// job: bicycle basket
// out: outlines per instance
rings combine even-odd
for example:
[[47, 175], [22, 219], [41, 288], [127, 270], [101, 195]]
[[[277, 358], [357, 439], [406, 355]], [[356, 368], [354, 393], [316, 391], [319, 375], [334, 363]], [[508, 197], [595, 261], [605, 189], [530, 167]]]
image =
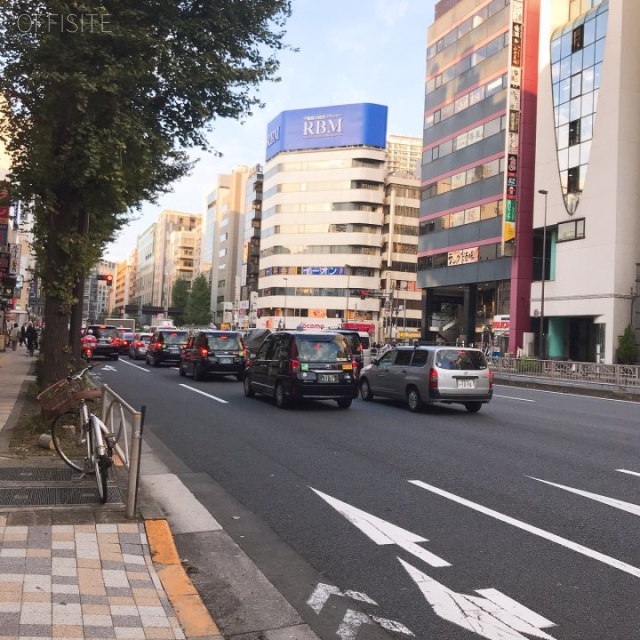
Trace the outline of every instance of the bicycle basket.
[[53, 415], [60, 415], [78, 406], [78, 401], [74, 396], [75, 393], [84, 389], [84, 384], [82, 379], [69, 381], [65, 379], [57, 382], [46, 389], [37, 396], [37, 399], [44, 411]]

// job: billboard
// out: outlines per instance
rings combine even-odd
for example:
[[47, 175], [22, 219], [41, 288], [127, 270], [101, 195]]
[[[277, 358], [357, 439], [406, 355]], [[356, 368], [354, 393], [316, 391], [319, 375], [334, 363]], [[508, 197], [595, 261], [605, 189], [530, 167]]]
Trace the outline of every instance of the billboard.
[[368, 146], [386, 148], [387, 106], [369, 103], [354, 104], [285, 111], [272, 120], [267, 127], [267, 136], [266, 159], [268, 160], [279, 152], [353, 146]]

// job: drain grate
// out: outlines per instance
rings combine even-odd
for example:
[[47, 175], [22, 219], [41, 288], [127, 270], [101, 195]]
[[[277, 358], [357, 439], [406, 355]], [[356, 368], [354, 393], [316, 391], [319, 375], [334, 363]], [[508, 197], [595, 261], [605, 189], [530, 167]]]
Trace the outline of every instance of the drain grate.
[[61, 468], [44, 467], [46, 468], [29, 467], [23, 468], [19, 467], [9, 468], [0, 468], [0, 482], [71, 482], [74, 473], [72, 469], [66, 466]]
[[[87, 486], [85, 487], [26, 487], [0, 488], [0, 506], [7, 507], [34, 506], [50, 506], [83, 505], [100, 503], [96, 487]], [[117, 487], [109, 486], [107, 504], [123, 504], [122, 494]]]

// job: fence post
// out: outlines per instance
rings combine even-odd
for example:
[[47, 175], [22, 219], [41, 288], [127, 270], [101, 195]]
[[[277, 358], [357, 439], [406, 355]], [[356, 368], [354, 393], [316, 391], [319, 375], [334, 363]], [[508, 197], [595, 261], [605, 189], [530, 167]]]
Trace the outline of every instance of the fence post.
[[140, 471], [140, 466], [142, 443], [142, 436], [144, 424], [144, 418], [146, 410], [146, 406], [142, 406], [140, 413], [135, 415], [133, 424], [131, 441], [130, 460], [128, 479], [128, 486], [126, 512], [125, 517], [130, 520], [135, 518]]

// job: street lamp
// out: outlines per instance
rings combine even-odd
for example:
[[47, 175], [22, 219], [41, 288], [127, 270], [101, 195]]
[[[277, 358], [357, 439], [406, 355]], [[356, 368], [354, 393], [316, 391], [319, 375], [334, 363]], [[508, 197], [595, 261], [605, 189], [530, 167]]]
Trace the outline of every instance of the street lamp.
[[546, 256], [546, 242], [547, 220], [547, 205], [548, 191], [541, 189], [537, 192], [544, 196], [544, 211], [543, 234], [542, 260], [541, 283], [540, 323], [539, 346], [539, 358], [543, 361], [545, 358], [544, 327], [545, 313], [544, 309], [545, 301]]
[[345, 263], [345, 267], [347, 275], [347, 287], [346, 304], [344, 325], [346, 326], [348, 322], [348, 317], [350, 298], [350, 273], [351, 265]]
[[286, 325], [287, 305], [288, 281], [288, 278], [284, 277], [283, 279], [285, 283], [285, 299], [284, 303], [283, 322], [283, 329], [287, 330], [286, 329]]

